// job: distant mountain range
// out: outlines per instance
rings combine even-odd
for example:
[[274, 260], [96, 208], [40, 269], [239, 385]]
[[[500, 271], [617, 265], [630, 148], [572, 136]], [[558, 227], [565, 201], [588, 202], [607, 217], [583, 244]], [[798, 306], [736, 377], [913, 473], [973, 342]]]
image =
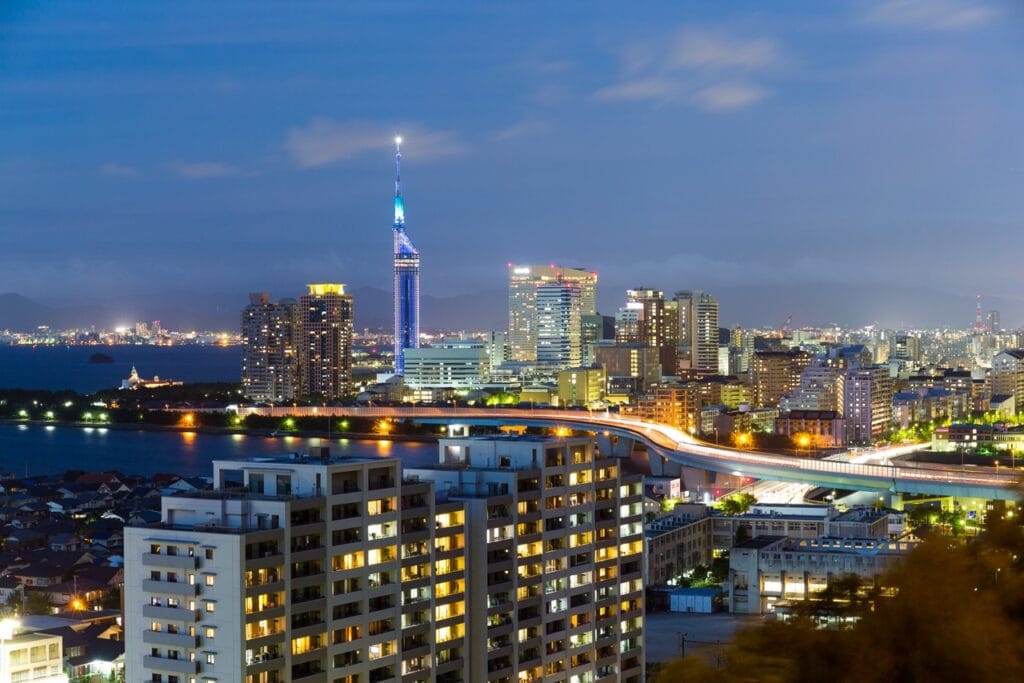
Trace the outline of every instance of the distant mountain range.
[[[710, 290], [719, 300], [721, 325], [778, 326], [791, 314], [793, 327], [837, 324], [850, 327], [876, 323], [886, 328], [941, 327], [970, 328], [974, 319], [974, 297], [909, 286], [861, 285], [795, 285], [764, 287], [753, 286], [723, 287]], [[177, 292], [142, 301], [130, 300], [88, 302], [81, 305], [47, 305], [15, 293], [0, 294], [0, 330], [28, 331], [44, 324], [56, 329], [79, 328], [110, 328], [140, 320], [160, 319], [167, 328], [217, 330], [238, 328], [240, 311], [248, 301], [247, 293], [205, 293]], [[507, 292], [503, 289], [489, 289], [450, 297], [423, 296], [420, 302], [423, 331], [504, 329], [507, 319]], [[356, 328], [387, 329], [391, 327], [392, 292], [368, 286], [351, 289], [355, 300]], [[1011, 330], [1024, 326], [1024, 299], [987, 298], [982, 302], [986, 310], [999, 309], [1003, 327]], [[619, 301], [610, 285], [601, 289], [602, 312], [613, 313]]]

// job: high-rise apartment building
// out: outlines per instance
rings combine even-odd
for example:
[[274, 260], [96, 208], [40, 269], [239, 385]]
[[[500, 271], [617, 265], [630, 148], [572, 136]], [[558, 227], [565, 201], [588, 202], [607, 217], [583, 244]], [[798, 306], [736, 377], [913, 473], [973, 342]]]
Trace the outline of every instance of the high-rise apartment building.
[[906, 334], [895, 334], [890, 337], [890, 343], [889, 358], [912, 363], [918, 363], [921, 358], [920, 338]]
[[799, 382], [792, 392], [780, 401], [780, 407], [784, 410], [820, 411], [834, 411], [838, 410], [837, 386], [839, 382], [837, 369], [830, 366], [825, 362], [816, 360], [811, 362], [803, 371], [800, 376]]
[[740, 374], [747, 373], [750, 367], [754, 351], [754, 341], [755, 335], [752, 330], [746, 330], [737, 326], [732, 329], [730, 336], [730, 374]]
[[125, 527], [125, 587], [126, 679], [136, 681], [236, 681], [268, 683], [302, 680], [341, 682], [572, 681], [641, 681], [643, 675], [642, 480], [621, 472], [618, 461], [598, 457], [590, 438], [501, 437], [442, 440], [438, 466], [402, 471], [398, 458], [331, 457], [325, 449], [314, 455], [213, 462], [213, 491], [191, 491], [162, 497], [160, 523]]
[[319, 396], [328, 399], [335, 399], [347, 396], [351, 391], [353, 319], [353, 298], [345, 292], [344, 284], [321, 283], [308, 285], [308, 292], [299, 298], [297, 329], [299, 333], [298, 350], [300, 389], [299, 394], [303, 396]]
[[677, 320], [677, 310], [675, 302], [666, 302], [663, 291], [647, 288], [627, 289], [626, 311], [636, 312], [635, 331], [620, 334], [617, 329], [616, 343], [636, 343], [657, 349], [662, 369], [662, 374], [676, 374]]
[[399, 460], [351, 457], [333, 459], [326, 453], [317, 458], [289, 457], [214, 462], [214, 490], [163, 497], [160, 524], [126, 528], [125, 598], [126, 670], [127, 680], [211, 680], [271, 683], [304, 679], [340, 681], [466, 680], [461, 661], [465, 634], [463, 505], [438, 502], [430, 485], [402, 481]]
[[671, 426], [691, 434], [698, 429], [701, 402], [697, 385], [693, 383], [664, 383], [656, 386], [647, 394], [639, 398], [637, 410], [638, 416], [645, 420]]
[[241, 383], [244, 395], [250, 400], [276, 402], [296, 398], [299, 387], [296, 339], [297, 304], [291, 298], [272, 303], [267, 293], [250, 293], [250, 304], [243, 310], [241, 323], [242, 351]]
[[509, 265], [509, 317], [508, 340], [510, 361], [537, 361], [537, 290], [540, 286], [556, 283], [573, 283], [579, 286], [579, 316], [596, 315], [596, 295], [597, 273], [589, 270], [548, 265]]
[[798, 384], [803, 371], [812, 360], [812, 354], [801, 350], [790, 351], [762, 351], [753, 353], [750, 373], [750, 382], [754, 387], [755, 402], [758, 407], [777, 407], [781, 399], [791, 393]]
[[714, 372], [718, 370], [719, 328], [718, 303], [712, 295], [697, 290], [675, 292], [674, 299], [677, 315], [678, 360], [680, 367]]
[[396, 152], [395, 159], [396, 171], [393, 232], [394, 294], [394, 340], [395, 374], [402, 375], [404, 371], [404, 349], [419, 347], [420, 288], [420, 254], [406, 232], [405, 223], [404, 201], [401, 192], [400, 171], [401, 155], [400, 150], [401, 138], [396, 138]]
[[580, 285], [573, 282], [564, 281], [547, 283], [536, 288], [535, 300], [537, 325], [536, 342], [536, 361], [540, 364], [553, 368], [578, 367], [582, 360], [581, 329]]
[[990, 397], [1013, 397], [1015, 414], [1024, 413], [1024, 349], [1007, 349], [994, 356], [989, 379], [991, 388]]
[[840, 401], [839, 409], [844, 419], [847, 442], [851, 444], [869, 444], [885, 435], [892, 425], [892, 412], [893, 384], [886, 366], [873, 366], [847, 369], [841, 376], [841, 390], [838, 394]]
[[617, 460], [599, 457], [590, 438], [525, 437], [452, 439], [442, 441], [438, 466], [406, 470], [409, 477], [433, 481], [437, 491], [447, 492], [447, 499], [464, 504], [466, 559], [465, 599], [467, 614], [464, 681], [623, 681], [643, 681], [643, 501], [641, 476], [624, 474]]

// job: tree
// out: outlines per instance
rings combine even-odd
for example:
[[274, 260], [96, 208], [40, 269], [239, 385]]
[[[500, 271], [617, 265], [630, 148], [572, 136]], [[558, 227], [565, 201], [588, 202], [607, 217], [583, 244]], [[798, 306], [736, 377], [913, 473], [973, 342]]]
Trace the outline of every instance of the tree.
[[37, 591], [28, 591], [26, 595], [25, 604], [26, 613], [30, 615], [47, 615], [52, 613], [52, 608], [48, 593]]
[[773, 622], [742, 632], [727, 650], [724, 666], [716, 669], [693, 657], [666, 665], [654, 683], [739, 681], [782, 683], [880, 683], [892, 681], [956, 682], [1024, 680], [1024, 529], [1019, 525], [1020, 516], [992, 515], [986, 533], [967, 543], [932, 534], [883, 582], [894, 589], [892, 597], [881, 597], [876, 593], [862, 594], [860, 580], [841, 578], [821, 598], [837, 605], [845, 600], [860, 618], [852, 628], [840, 631], [817, 628], [814, 619], [799, 614], [791, 623]]
[[722, 498], [714, 505], [728, 515], [738, 515], [746, 513], [757, 501], [756, 497], [749, 493], [745, 492], [740, 492]]

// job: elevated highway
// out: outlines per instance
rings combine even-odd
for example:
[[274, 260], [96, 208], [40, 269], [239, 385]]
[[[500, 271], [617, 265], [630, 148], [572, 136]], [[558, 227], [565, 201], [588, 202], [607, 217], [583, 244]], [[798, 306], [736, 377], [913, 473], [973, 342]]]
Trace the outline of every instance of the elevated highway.
[[707, 444], [678, 429], [612, 413], [567, 410], [452, 407], [242, 407], [241, 415], [348, 417], [407, 420], [420, 423], [557, 428], [561, 427], [592, 432], [605, 437], [614, 436], [644, 443], [650, 452], [669, 462], [685, 466], [761, 479], [809, 484], [825, 487], [894, 493], [1009, 500], [1018, 498], [1013, 486], [1017, 477], [1011, 472], [992, 472], [974, 468], [943, 466], [916, 467], [904, 464], [872, 464], [792, 457]]

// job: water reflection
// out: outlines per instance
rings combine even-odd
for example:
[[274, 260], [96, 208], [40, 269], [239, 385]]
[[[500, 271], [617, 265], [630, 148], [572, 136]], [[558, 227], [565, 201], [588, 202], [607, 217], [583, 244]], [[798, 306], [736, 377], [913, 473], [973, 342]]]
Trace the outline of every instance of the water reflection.
[[437, 445], [432, 443], [393, 441], [389, 439], [360, 440], [347, 438], [328, 439], [305, 439], [295, 436], [269, 437], [239, 434], [207, 434], [192, 432], [151, 432], [101, 428], [19, 424], [15, 425], [0, 425], [0, 472], [20, 472], [29, 461], [29, 474], [57, 473], [70, 469], [117, 470], [127, 474], [149, 475], [158, 472], [172, 472], [185, 476], [211, 476], [212, 460], [287, 454], [329, 443], [333, 454], [339, 456], [399, 456], [407, 466], [421, 466], [436, 461]]

